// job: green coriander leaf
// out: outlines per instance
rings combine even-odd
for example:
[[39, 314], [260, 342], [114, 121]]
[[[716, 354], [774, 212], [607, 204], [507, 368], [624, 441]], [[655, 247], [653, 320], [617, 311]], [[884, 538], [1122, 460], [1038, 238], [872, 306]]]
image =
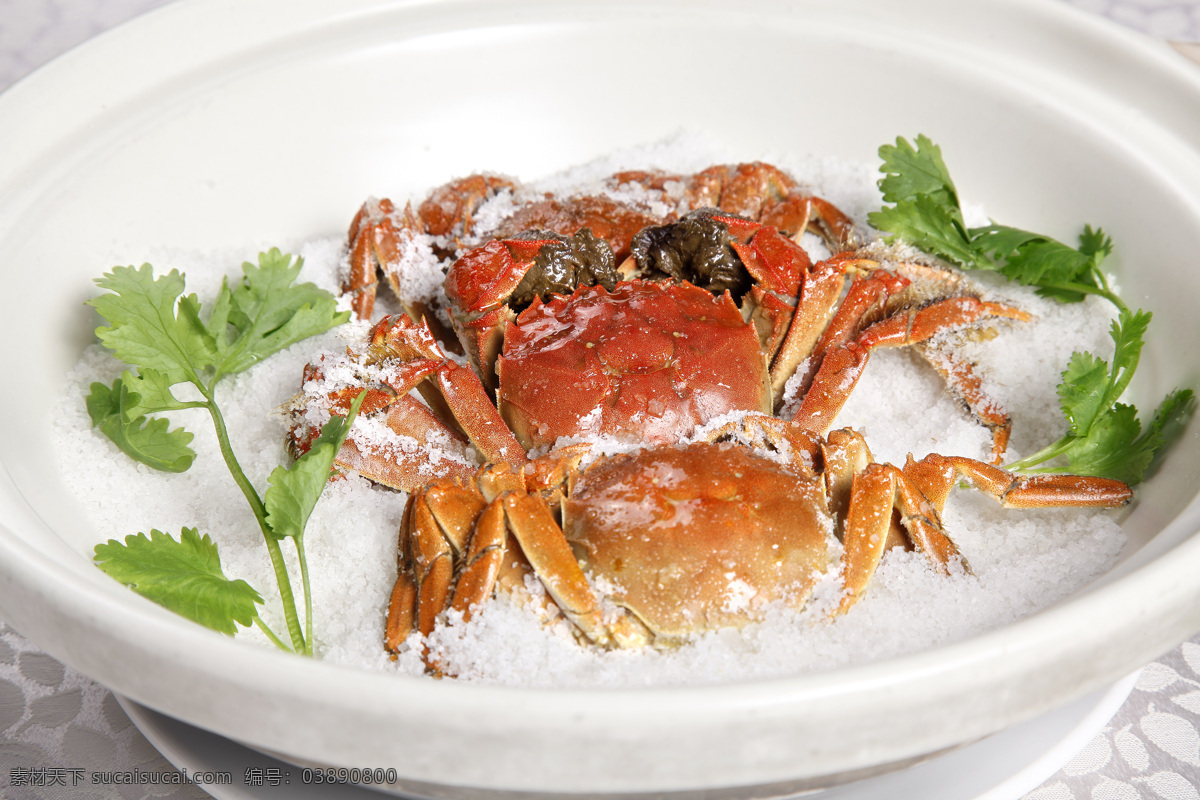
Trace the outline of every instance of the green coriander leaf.
[[961, 212], [955, 187], [941, 154], [940, 148], [927, 137], [919, 134], [916, 138], [916, 149], [904, 138], [898, 137], [895, 145], [884, 145], [879, 148], [879, 155], [883, 162], [880, 170], [886, 175], [878, 182], [885, 202], [898, 203], [913, 199], [919, 196], [929, 196], [941, 205], [954, 209], [954, 214], [961, 223]]
[[198, 403], [178, 401], [171, 390], [171, 384], [165, 375], [153, 369], [142, 369], [136, 374], [128, 370], [123, 373], [120, 379], [129, 394], [130, 401], [122, 409], [125, 420], [130, 420], [137, 416], [153, 413], [194, 407]]
[[1080, 236], [1080, 245], [1078, 250], [1092, 260], [1093, 264], [1097, 266], [1112, 253], [1114, 246], [1111, 238], [1104, 233], [1102, 229], [1093, 229], [1090, 225], [1086, 225]]
[[[227, 322], [236, 332], [236, 338], [226, 346], [221, 344], [222, 360], [218, 367], [218, 374], [232, 374], [246, 369], [266, 357], [308, 337], [327, 330], [348, 320], [348, 312], [337, 313], [335, 297], [310, 283], [295, 284], [303, 262], [274, 248], [259, 255], [259, 265], [243, 263], [244, 280], [229, 292]], [[223, 310], [224, 290], [216, 308]], [[214, 321], [210, 319], [210, 327], [215, 329]]]
[[179, 541], [158, 530], [152, 530], [149, 539], [142, 533], [126, 537], [124, 544], [114, 540], [96, 546], [94, 560], [103, 571], [145, 597], [187, 618], [230, 636], [236, 632], [235, 623], [249, 627], [257, 613], [256, 605], [263, 602], [262, 596], [243, 580], [229, 580], [222, 571], [217, 547], [207, 535], [201, 537], [196, 529], [183, 527]]
[[1071, 434], [1077, 436], [1085, 436], [1096, 418], [1110, 406], [1104, 403], [1109, 385], [1107, 363], [1089, 353], [1072, 353], [1067, 369], [1062, 374], [1062, 381], [1057, 388], [1062, 410], [1069, 423]]
[[88, 411], [94, 425], [128, 455], [138, 461], [159, 470], [170, 472], [183, 472], [189, 468], [195, 457], [194, 451], [188, 446], [193, 437], [191, 433], [179, 428], [168, 430], [168, 423], [165, 419], [149, 418], [139, 414], [130, 414], [130, 409], [138, 407], [139, 396], [128, 389], [119, 377], [110, 388], [101, 383], [93, 383], [86, 401]]
[[1147, 471], [1151, 471], [1157, 467], [1166, 448], [1180, 436], [1189, 419], [1195, 413], [1196, 401], [1194, 393], [1189, 389], [1177, 389], [1169, 394], [1155, 411], [1149, 429], [1145, 435], [1149, 444], [1153, 449], [1153, 458]]
[[[986, 254], [994, 263], [1001, 264], [1000, 271], [1011, 280], [1028, 285], [1079, 283], [1091, 284], [1090, 271], [1094, 263], [1092, 257], [1048, 237], [1014, 228], [994, 224], [984, 227], [970, 229], [971, 246], [982, 254]], [[1070, 299], [1082, 300], [1084, 295], [1075, 291]]]
[[991, 224], [986, 226], [969, 229], [968, 233], [973, 247], [981, 252], [990, 256], [991, 260], [999, 262], [1018, 252], [1021, 247], [1032, 241], [1043, 239], [1040, 235], [1003, 225]]
[[1190, 389], [1172, 391], [1157, 408], [1149, 426], [1143, 434], [1134, 407], [1118, 403], [1098, 418], [1086, 436], [1073, 440], [1064, 452], [1068, 462], [1068, 469], [1075, 474], [1104, 476], [1119, 479], [1131, 485], [1139, 483], [1158, 461], [1166, 446], [1180, 434], [1195, 409], [1195, 397]]
[[154, 279], [150, 265], [144, 264], [141, 268], [117, 267], [95, 282], [112, 293], [87, 300], [108, 322], [110, 326], [97, 329], [97, 337], [120, 359], [139, 368], [157, 370], [172, 384], [187, 381], [198, 382], [200, 371], [213, 364], [217, 346], [198, 318], [199, 305], [194, 295], [180, 298], [184, 288], [184, 277], [175, 270], [158, 279]]
[[921, 249], [966, 267], [989, 268], [987, 260], [982, 261], [963, 232], [961, 225], [949, 208], [931, 196], [923, 195], [914, 198], [897, 202], [896, 206], [869, 213], [869, 223], [878, 229], [893, 233], [891, 239], [900, 238]]
[[1115, 402], [1124, 392], [1136, 369], [1144, 342], [1144, 337], [1152, 317], [1151, 313], [1140, 310], [1133, 312], [1122, 309], [1110, 328], [1110, 336], [1114, 339], [1115, 347], [1110, 380], [1111, 385], [1106, 397], [1106, 402], [1110, 404]]
[[309, 517], [329, 479], [335, 458], [345, 439], [366, 395], [365, 390], [356, 397], [345, 417], [333, 416], [324, 426], [310, 448], [288, 468], [278, 466], [269, 477], [269, 486], [264, 496], [268, 524], [277, 537], [301, 538]]
[[228, 332], [229, 319], [232, 303], [232, 296], [227, 279], [223, 279], [220, 291], [214, 301], [208, 319], [204, 324], [216, 347], [215, 363], [220, 364], [227, 360], [229, 351]]
[[1114, 478], [1132, 484], [1138, 482], [1151, 462], [1153, 451], [1138, 439], [1141, 431], [1134, 407], [1119, 403], [1095, 420], [1086, 436], [1075, 439], [1064, 452], [1068, 462], [1068, 471], [1074, 474]]
[[[1048, 284], [1081, 283], [1085, 285], [1094, 285], [1090, 278], [1091, 260], [1076, 250], [1053, 239], [1041, 238], [1031, 240], [1009, 256], [1000, 271], [1011, 280], [1028, 285], [1041, 286]], [[1079, 300], [1085, 296], [1079, 293]]]
[[1074, 353], [1057, 389], [1062, 409], [1069, 423], [1071, 435], [1081, 437], [1087, 436], [1093, 423], [1111, 408], [1123, 393], [1137, 366], [1143, 344], [1143, 339], [1152, 315], [1144, 311], [1130, 312], [1122, 310], [1109, 329], [1115, 345], [1113, 364], [1111, 370], [1107, 362], [1088, 353]]

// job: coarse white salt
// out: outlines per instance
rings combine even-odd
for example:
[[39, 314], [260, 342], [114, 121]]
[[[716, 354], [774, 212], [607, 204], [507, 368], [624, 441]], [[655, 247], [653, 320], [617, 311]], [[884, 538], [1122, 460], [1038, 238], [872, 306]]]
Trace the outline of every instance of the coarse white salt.
[[[876, 660], [960, 640], [1026, 616], [1079, 590], [1115, 564], [1125, 539], [1111, 512], [1066, 509], [1007, 511], [972, 490], [957, 490], [946, 511], [945, 523], [971, 569], [939, 576], [920, 553], [889, 551], [863, 600], [833, 622], [827, 621], [840, 596], [836, 553], [803, 609], [771, 606], [764, 619], [740, 629], [711, 632], [673, 650], [605, 651], [579, 644], [568, 621], [502, 595], [477, 611], [468, 623], [450, 613], [427, 643], [444, 668], [466, 681], [508, 685], [614, 687], [717, 683], [830, 669]], [[158, 528], [177, 537], [182, 526], [195, 526], [218, 542], [225, 574], [246, 580], [268, 599], [262, 615], [275, 630], [284, 630], [271, 566], [250, 510], [226, 471], [206, 414], [194, 410], [168, 415], [195, 435], [196, 463], [180, 475], [155, 472], [126, 457], [91, 427], [83, 401], [92, 380], [110, 383], [124, 368], [97, 345], [85, 351], [57, 401], [56, 443], [60, 466], [104, 539]], [[329, 484], [310, 521], [305, 540], [312, 581], [318, 656], [334, 663], [411, 675], [424, 674], [417, 642], [391, 661], [381, 647], [386, 607], [396, 572], [397, 536], [406, 497], [352, 475]], [[1055, 387], [1073, 349], [1108, 354], [1110, 311], [1101, 300], [1062, 306], [1019, 287], [988, 281], [985, 293], [1034, 314], [1036, 323], [1002, 322], [990, 326], [993, 336], [955, 336], [954, 351], [980, 366], [989, 393], [1011, 412], [1014, 424], [1009, 459], [1029, 454], [1060, 436], [1063, 428]], [[992, 443], [988, 432], [966, 416], [931, 366], [910, 350], [877, 351], [834, 426], [852, 426], [864, 434], [877, 460], [898, 463], [933, 452], [986, 459]], [[286, 462], [287, 421], [282, 409], [299, 391], [303, 365], [324, 353], [340, 353], [365, 334], [366, 323], [354, 323], [294, 346], [222, 384], [218, 394], [241, 465], [261, 493], [274, 466]], [[476, 215], [477, 231], [493, 229], [526, 194], [595, 192], [605, 176], [622, 169], [661, 169], [684, 173], [738, 158], [712, 142], [682, 134], [670, 140], [621, 152], [524, 185], [515, 193], [501, 192]], [[759, 157], [782, 167], [862, 223], [880, 203], [873, 165], [763, 153]], [[183, 253], [165, 250], [151, 254], [158, 275], [175, 267], [187, 273], [189, 291], [208, 299], [249, 253]], [[302, 278], [336, 293], [347, 261], [344, 241], [308, 241], [299, 248], [307, 263]], [[408, 289], [426, 298], [436, 264], [422, 249], [420, 277]], [[750, 587], [739, 587], [726, 598], [731, 608], [750, 603]], [[610, 189], [626, 200], [639, 201], [639, 187]], [[238, 637], [270, 646], [256, 629], [246, 629]], [[617, 453], [630, 445], [609, 441], [599, 449]], [[289, 552], [294, 590], [299, 588], [297, 563]], [[329, 414], [317, 408], [308, 419], [319, 425]], [[351, 381], [352, 375], [326, 374], [326, 382]], [[400, 446], [379, 432], [380, 447]], [[371, 423], [360, 419], [355, 431], [368, 431]]]

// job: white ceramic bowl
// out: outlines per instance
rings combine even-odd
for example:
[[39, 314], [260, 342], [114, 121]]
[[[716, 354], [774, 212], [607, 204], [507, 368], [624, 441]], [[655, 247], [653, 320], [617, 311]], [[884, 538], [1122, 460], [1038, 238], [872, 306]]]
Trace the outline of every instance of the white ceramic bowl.
[[712, 789], [747, 795], [869, 772], [986, 735], [1120, 678], [1200, 629], [1200, 451], [1191, 430], [1140, 494], [1125, 527], [1131, 541], [1117, 567], [1087, 590], [1028, 619], [951, 646], [829, 673], [711, 688], [611, 691], [514, 690], [363, 674], [239, 643], [189, 624], [129, 592], [90, 565], [97, 536], [56, 471], [50, 441], [50, 401], [98, 322], [82, 305], [99, 271], [157, 244], [200, 249], [337, 234], [365, 195], [406, 193], [479, 168], [532, 177], [684, 129], [707, 131], [750, 152], [791, 151], [866, 161], [897, 135], [929, 134], [996, 217], [1070, 239], [1083, 219], [1101, 223], [1123, 247], [1114, 264], [1128, 299], [1155, 312], [1155, 330], [1139, 371], [1135, 401], [1148, 406], [1174, 385], [1197, 385], [1200, 281], [1200, 74], [1168, 49], [1051, 3], [857, 0], [792, 2], [476, 0], [264, 0], [244, 4], [183, 0], [90, 42], [0, 95], [0, 323], [9, 362], [0, 391], [0, 615], [55, 656], [126, 696], [189, 722], [295, 758], [348, 766], [395, 766], [408, 787], [443, 796], [451, 786], [520, 792], [635, 793]]

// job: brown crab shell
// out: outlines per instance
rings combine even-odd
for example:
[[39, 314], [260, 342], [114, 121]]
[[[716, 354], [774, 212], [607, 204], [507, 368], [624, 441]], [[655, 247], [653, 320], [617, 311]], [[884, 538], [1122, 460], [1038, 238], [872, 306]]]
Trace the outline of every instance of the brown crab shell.
[[716, 295], [687, 283], [672, 285], [637, 280], [619, 283], [611, 293], [600, 286], [582, 286], [568, 298], [555, 296], [548, 302], [536, 301], [506, 327], [503, 349], [496, 365], [499, 378], [498, 406], [502, 417], [526, 449], [552, 445], [559, 437], [598, 434], [651, 443], [673, 443], [690, 434], [696, 427], [731, 411], [771, 412], [771, 397], [766, 359], [753, 324], [747, 323], [728, 294]]
[[830, 562], [830, 538], [834, 530], [823, 487], [813, 476], [800, 476], [743, 446], [698, 443], [687, 446], [648, 449], [631, 456], [616, 456], [591, 467], [578, 482], [564, 506], [564, 533], [587, 572], [606, 583], [611, 599], [629, 611], [653, 633], [657, 645], [676, 643], [694, 634], [724, 627], [741, 627], [760, 618], [770, 603], [802, 604]]

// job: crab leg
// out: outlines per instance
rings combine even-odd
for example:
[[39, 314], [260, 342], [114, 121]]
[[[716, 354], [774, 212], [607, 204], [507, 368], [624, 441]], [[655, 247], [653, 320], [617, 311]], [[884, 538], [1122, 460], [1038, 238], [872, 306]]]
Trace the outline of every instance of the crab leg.
[[950, 490], [958, 479], [967, 479], [978, 489], [1008, 508], [1087, 507], [1119, 507], [1128, 503], [1133, 492], [1124, 482], [1106, 478], [1072, 475], [1053, 475], [1019, 476], [992, 465], [963, 457], [930, 454], [919, 461], [908, 460], [903, 470], [939, 512], [944, 508]]
[[864, 438], [857, 432], [847, 428], [830, 432], [825, 438], [821, 451], [824, 467], [823, 471], [830, 510], [835, 519], [845, 519], [850, 505], [854, 477], [865, 470], [874, 459]]
[[432, 631], [438, 614], [447, 607], [454, 577], [454, 557], [466, 551], [470, 562], [475, 538], [472, 533], [487, 503], [472, 482], [446, 479], [410, 496], [400, 528], [398, 574], [389, 605], [384, 646], [393, 653], [414, 630], [426, 636]]
[[889, 464], [871, 464], [854, 477], [844, 536], [843, 564], [845, 591], [837, 613], [843, 613], [858, 601], [878, 566], [884, 553], [894, 540], [891, 536], [893, 510], [899, 510], [901, 526], [911, 541], [926, 554], [939, 572], [948, 574], [949, 561], [960, 553], [942, 529], [938, 512], [903, 471]]
[[942, 377], [947, 384], [966, 406], [968, 411], [978, 422], [991, 431], [993, 443], [990, 462], [994, 465], [1001, 464], [1009, 442], [1012, 425], [1009, 415], [984, 391], [983, 382], [971, 363], [964, 361], [948, 348], [939, 346], [931, 341], [918, 344], [917, 350]]
[[479, 377], [470, 368], [447, 362], [437, 372], [437, 383], [455, 418], [472, 443], [490, 463], [523, 464], [528, 460], [525, 452], [488, 398]]
[[823, 239], [829, 249], [835, 253], [852, 250], [858, 243], [858, 231], [853, 221], [834, 205], [821, 198], [813, 196], [791, 195], [763, 212], [760, 220], [761, 224], [774, 226], [783, 232], [798, 239], [805, 231], [810, 229]]
[[537, 497], [510, 492], [501, 499], [512, 532], [541, 582], [564, 615], [592, 641], [606, 647], [611, 640], [598, 607], [598, 601], [588, 584], [581, 568], [562, 532], [545, 503]]
[[406, 394], [415, 386], [420, 390], [425, 389], [427, 380], [436, 382], [436, 391], [421, 391], [435, 412], [440, 411], [457, 425], [488, 462], [518, 465], [528, 461], [523, 449], [509, 430], [488, 397], [478, 376], [471, 370], [446, 359], [425, 322], [418, 323], [404, 316], [386, 317], [376, 325], [371, 334], [371, 351], [376, 358], [394, 357], [408, 362], [397, 367], [406, 380], [396, 388], [398, 394]]
[[402, 518], [400, 538], [398, 544], [397, 579], [390, 597], [385, 629], [384, 646], [386, 652], [394, 655], [416, 627], [416, 610], [418, 594], [417, 586], [413, 573], [407, 533], [410, 527], [415, 496], [410, 495]]
[[876, 347], [899, 347], [923, 342], [943, 331], [976, 322], [987, 317], [1004, 317], [1025, 320], [1030, 316], [1015, 308], [967, 296], [943, 300], [887, 318], [866, 328], [856, 338], [844, 345], [836, 346], [826, 354], [795, 416], [806, 427], [818, 433], [826, 432], [845, 403], [866, 366], [871, 350]]
[[[799, 377], [796, 396], [805, 396], [827, 352], [834, 347], [848, 343], [858, 330], [863, 318], [883, 308], [889, 296], [908, 286], [910, 281], [887, 272], [874, 271], [864, 278], [856, 277], [834, 313], [833, 306], [840, 295], [841, 281], [836, 284], [839, 294], [830, 297], [828, 288], [821, 302], [825, 312], [821, 318], [813, 320], [802, 345], [797, 342], [796, 351], [804, 360], [799, 363], [784, 363], [780, 358], [772, 367], [773, 385], [777, 384], [781, 396], [784, 386], [793, 374]], [[863, 259], [838, 258], [822, 262], [820, 266], [826, 269], [838, 269], [838, 277], [853, 268], [869, 270], [877, 266], [877, 262]], [[826, 326], [826, 320], [831, 312], [833, 316]], [[792, 362], [799, 360], [793, 355]]]
[[493, 503], [488, 505], [478, 517], [455, 586], [450, 608], [461, 613], [464, 621], [469, 620], [475, 608], [484, 603], [491, 597], [503, 564], [506, 547], [507, 532], [503, 507], [499, 504]]
[[[369, 319], [373, 310], [378, 288], [378, 275], [392, 276], [396, 273], [400, 259], [400, 241], [403, 236], [411, 236], [412, 229], [420, 230], [420, 225], [413, 215], [410, 206], [406, 208], [397, 226], [394, 204], [386, 198], [376, 202], [365, 202], [353, 219], [348, 232], [350, 247], [350, 272], [342, 287], [343, 294], [351, 294], [351, 305], [358, 319]], [[396, 278], [390, 277], [394, 288]]]
[[780, 407], [787, 382], [814, 350], [841, 297], [846, 273], [858, 269], [873, 270], [878, 264], [874, 261], [846, 256], [837, 256], [818, 263], [804, 276], [797, 304], [784, 338], [771, 362], [770, 375], [773, 400], [776, 408]]
[[975, 487], [1008, 508], [1089, 507], [1119, 507], [1128, 503], [1133, 493], [1125, 483], [1111, 479], [1072, 475], [1018, 476], [990, 464], [963, 457], [932, 454], [916, 462], [910, 458], [902, 470], [889, 464], [870, 464], [854, 477], [844, 541], [844, 570], [846, 591], [838, 612], [844, 612], [858, 600], [887, 549], [896, 543], [892, 531], [892, 509], [900, 511], [900, 524], [912, 542], [927, 555], [939, 571], [946, 574], [951, 559], [961, 555], [942, 529], [940, 518], [950, 490], [959, 479], [968, 478]]

